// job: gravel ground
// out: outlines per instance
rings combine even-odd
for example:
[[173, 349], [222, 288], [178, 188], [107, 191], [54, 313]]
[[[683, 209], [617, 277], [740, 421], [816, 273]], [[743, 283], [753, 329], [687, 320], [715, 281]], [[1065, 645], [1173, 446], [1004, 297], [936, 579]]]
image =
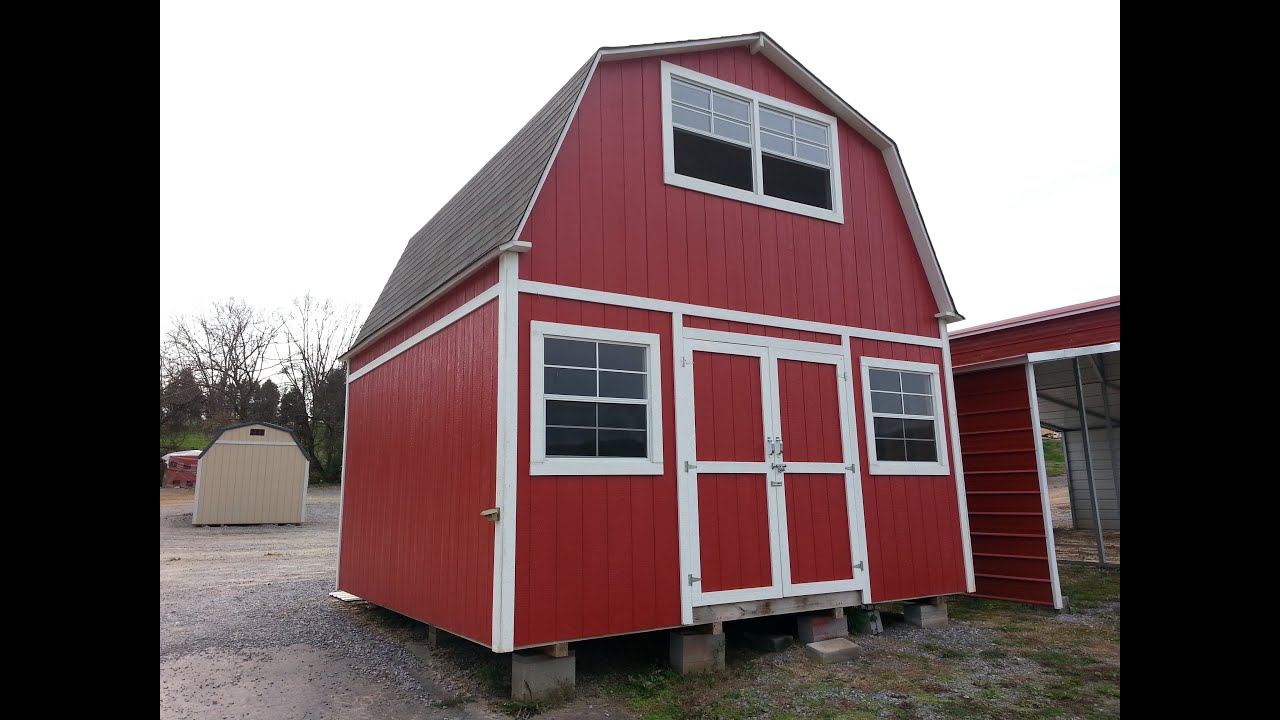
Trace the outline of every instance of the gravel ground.
[[[436, 648], [428, 647], [423, 624], [366, 603], [342, 603], [331, 598], [336, 568], [339, 489], [321, 486], [308, 491], [307, 522], [300, 526], [192, 527], [191, 489], [163, 488], [160, 496], [160, 718], [251, 718], [267, 720], [338, 718], [344, 720], [442, 718], [506, 718], [502, 703], [510, 662], [470, 642], [444, 635]], [[541, 717], [619, 718], [631, 714], [597, 698], [571, 702]]]

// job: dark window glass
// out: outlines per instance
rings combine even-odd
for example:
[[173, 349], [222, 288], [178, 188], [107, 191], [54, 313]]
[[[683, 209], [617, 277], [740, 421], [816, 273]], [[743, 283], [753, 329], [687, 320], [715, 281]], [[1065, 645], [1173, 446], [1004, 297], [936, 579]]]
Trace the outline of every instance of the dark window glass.
[[906, 461], [905, 441], [901, 440], [896, 440], [876, 439], [877, 461]]
[[545, 451], [547, 456], [580, 456], [593, 457], [597, 455], [596, 448], [596, 429], [546, 427], [546, 447]]
[[588, 427], [592, 428], [596, 427], [596, 403], [590, 403], [547, 400], [546, 405], [546, 423], [550, 425]]
[[590, 368], [596, 368], [596, 352], [595, 343], [590, 342], [552, 338], [546, 338], [544, 342], [545, 364]]
[[907, 461], [918, 462], [937, 462], [936, 443], [932, 441], [926, 441], [906, 440], [906, 457]]
[[894, 391], [895, 392], [900, 391], [900, 376], [898, 372], [875, 369], [869, 369], [869, 373], [870, 385], [872, 390]]
[[904, 408], [904, 414], [915, 415], [933, 415], [931, 396], [905, 394], [901, 396]]
[[599, 360], [601, 368], [622, 370], [645, 371], [645, 360], [646, 348], [639, 346], [617, 345], [600, 343], [599, 348]]
[[608, 372], [600, 371], [600, 380], [599, 397], [629, 398], [640, 399], [645, 398], [645, 390], [646, 374]]
[[598, 407], [599, 427], [603, 428], [646, 429], [647, 405], [613, 404], [600, 403]]
[[250, 429], [250, 436], [265, 436], [265, 429]]
[[596, 371], [547, 367], [544, 371], [544, 392], [548, 394], [592, 396], [596, 396]]
[[901, 421], [904, 423], [905, 435], [907, 439], [935, 441], [935, 426], [933, 421], [929, 420], [915, 420], [908, 419]]
[[872, 391], [872, 406], [873, 412], [903, 414], [903, 397], [900, 393], [878, 392]]
[[796, 162], [762, 153], [763, 192], [767, 195], [825, 209], [831, 209], [831, 183], [828, 169]]
[[753, 189], [752, 166], [752, 152], [750, 148], [721, 141], [675, 128], [673, 132], [673, 147], [675, 170], [678, 174], [749, 191]]
[[904, 420], [897, 418], [874, 417], [875, 435], [878, 438], [905, 438], [904, 424]]
[[927, 395], [932, 395], [932, 385], [929, 374], [903, 372], [901, 375], [904, 392]]
[[602, 429], [598, 431], [599, 437], [599, 457], [647, 457], [647, 451], [646, 432], [642, 430], [638, 431], [628, 430], [610, 430]]

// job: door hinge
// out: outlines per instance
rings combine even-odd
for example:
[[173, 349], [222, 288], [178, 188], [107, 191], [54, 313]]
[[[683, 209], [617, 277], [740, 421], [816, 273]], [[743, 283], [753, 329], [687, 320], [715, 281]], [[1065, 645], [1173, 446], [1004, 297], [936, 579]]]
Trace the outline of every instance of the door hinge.
[[856, 464], [851, 464], [845, 467], [848, 471], [856, 473], [857, 472], [857, 468]]
[[688, 574], [688, 583], [691, 587], [695, 582], [700, 582], [702, 578], [692, 575], [694, 574]]
[[840, 378], [845, 381], [849, 381], [849, 376], [847, 372], [845, 371], [841, 371], [840, 374]]
[[852, 566], [854, 569], [861, 570], [865, 571], [864, 562], [865, 561], [859, 561], [859, 562], [855, 564]]
[[684, 463], [684, 470], [687, 474], [691, 469], [696, 469], [697, 465], [686, 460]]
[[687, 367], [693, 364], [691, 359], [682, 356], [680, 360], [681, 360], [681, 367]]

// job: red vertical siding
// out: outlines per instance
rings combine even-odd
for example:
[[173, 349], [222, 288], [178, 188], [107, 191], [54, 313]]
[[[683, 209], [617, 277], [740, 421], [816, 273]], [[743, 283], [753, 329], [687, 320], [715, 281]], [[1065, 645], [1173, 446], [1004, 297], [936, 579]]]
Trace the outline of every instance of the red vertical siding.
[[791, 576], [791, 583], [803, 583], [849, 579], [853, 577], [848, 513], [844, 474], [810, 474], [786, 473], [785, 480], [786, 516]]
[[428, 327], [498, 282], [498, 267], [497, 260], [493, 260], [426, 307], [417, 311], [403, 323], [359, 353], [350, 360], [349, 372], [354, 372], [418, 332]]
[[[674, 373], [671, 350], [671, 315], [556, 299], [521, 295], [519, 305], [519, 419], [515, 625], [515, 645], [526, 646], [680, 625], [679, 546], [675, 465]], [[533, 476], [529, 475], [530, 437], [529, 429], [530, 321], [538, 320], [657, 333], [661, 338], [664, 476]]]
[[1057, 318], [1049, 318], [1011, 327], [970, 334], [960, 331], [950, 341], [954, 367], [1045, 351], [1120, 342], [1120, 306], [1115, 306]]
[[965, 472], [977, 595], [1052, 606], [1053, 598], [1035, 444], [1040, 432], [1033, 425], [1024, 364], [955, 376], [957, 407]]
[[790, 462], [843, 462], [836, 366], [830, 364], [806, 362], [782, 359], [778, 363], [779, 407], [784, 448], [783, 457]]
[[702, 581], [703, 592], [770, 586], [772, 581], [767, 490], [768, 484], [765, 474], [715, 474], [705, 473], [698, 476], [698, 512]]
[[521, 277], [543, 282], [797, 318], [937, 337], [935, 302], [880, 151], [842, 122], [838, 129], [845, 224], [839, 224], [666, 185], [663, 179], [660, 68], [661, 59], [816, 110], [825, 108], [762, 55], [734, 49], [602, 63], [590, 83], [520, 239], [532, 242], [531, 262], [521, 266]]
[[[967, 588], [955, 477], [951, 474], [940, 476], [900, 476], [872, 475], [864, 470], [862, 477], [868, 547], [868, 570], [871, 579], [873, 600], [880, 601], [965, 592]], [[851, 338], [851, 351], [855, 370], [851, 384], [857, 422], [860, 467], [869, 468], [860, 366], [862, 356], [942, 364], [941, 349]], [[944, 436], [950, 454], [949, 420], [944, 416]], [[944, 399], [952, 392], [946, 377], [941, 379]]]
[[702, 461], [732, 461], [759, 462], [765, 459], [763, 422], [760, 357], [701, 352], [694, 352], [694, 371], [696, 458]]
[[340, 587], [373, 603], [487, 645], [491, 642], [494, 527], [479, 514], [494, 503], [496, 469], [497, 300], [493, 301], [350, 384], [341, 543]]

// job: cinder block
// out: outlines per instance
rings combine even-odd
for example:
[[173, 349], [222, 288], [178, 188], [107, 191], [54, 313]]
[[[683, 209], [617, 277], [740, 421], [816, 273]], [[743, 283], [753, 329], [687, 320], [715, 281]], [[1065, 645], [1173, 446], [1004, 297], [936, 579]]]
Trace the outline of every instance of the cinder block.
[[867, 609], [853, 609], [851, 616], [850, 625], [852, 633], [864, 635], [878, 635], [884, 632], [882, 619], [878, 609]]
[[791, 646], [795, 639], [790, 635], [771, 634], [743, 633], [743, 640], [748, 647], [763, 652], [780, 652]]
[[512, 652], [512, 663], [511, 696], [513, 700], [557, 700], [573, 696], [576, 688], [576, 662], [575, 651], [570, 650], [567, 657], [554, 658], [541, 652]]
[[909, 603], [904, 608], [905, 621], [920, 628], [939, 628], [948, 626], [948, 614], [945, 602], [939, 604], [921, 603]]
[[686, 674], [716, 671], [725, 668], [725, 636], [721, 634], [671, 632], [669, 638], [670, 662], [673, 669], [680, 674]]
[[798, 628], [797, 639], [802, 643], [806, 644], [841, 637], [847, 637], [849, 633], [849, 625], [847, 616], [837, 617], [818, 615], [802, 615], [797, 618]]
[[846, 638], [833, 638], [831, 639], [805, 644], [805, 653], [812, 659], [823, 664], [828, 664], [855, 659], [861, 655], [861, 647]]

